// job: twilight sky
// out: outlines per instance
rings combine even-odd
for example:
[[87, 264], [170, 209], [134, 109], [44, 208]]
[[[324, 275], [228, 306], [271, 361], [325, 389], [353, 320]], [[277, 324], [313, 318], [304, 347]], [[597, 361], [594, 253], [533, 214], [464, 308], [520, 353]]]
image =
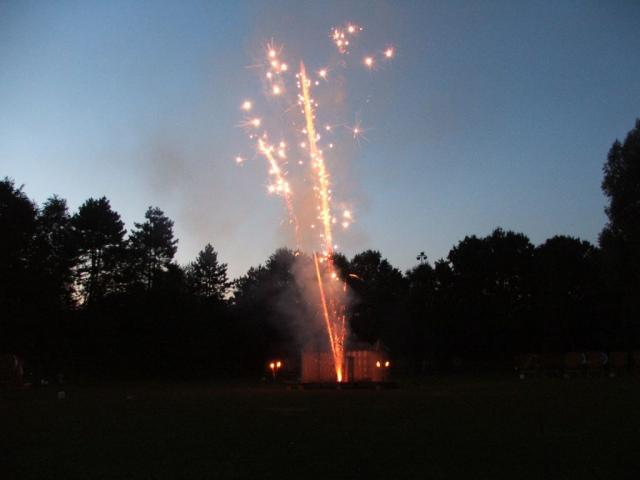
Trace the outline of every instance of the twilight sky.
[[459, 2], [403, 1], [290, 1], [134, 2], [52, 2], [0, 1], [0, 175], [14, 178], [39, 204], [54, 192], [67, 199], [73, 211], [88, 197], [107, 196], [130, 228], [151, 204], [159, 206], [174, 220], [181, 264], [190, 261], [206, 242], [212, 243], [234, 277], [263, 261], [285, 240], [280, 199], [266, 194], [267, 174], [259, 158], [236, 167], [234, 157], [252, 150], [241, 127], [240, 101], [261, 94], [261, 83], [251, 66], [262, 54], [266, 40], [275, 39], [293, 59], [303, 58], [311, 69], [319, 68], [335, 52], [329, 36], [330, 29], [351, 20], [366, 28], [357, 42], [364, 52], [393, 44], [398, 52], [393, 63], [371, 72], [355, 67], [345, 78], [345, 117], [362, 121], [368, 140], [348, 145], [349, 136], [342, 140], [341, 159], [332, 177], [336, 190], [355, 212], [357, 224], [337, 241], [349, 255], [368, 248], [378, 249], [395, 265], [405, 269], [415, 264], [415, 255], [423, 249], [433, 262], [467, 234], [487, 235], [497, 226], [526, 233], [536, 245], [554, 234], [571, 234], [594, 242], [605, 221], [600, 183], [607, 151], [615, 138], [623, 138], [640, 112], [640, 1]]

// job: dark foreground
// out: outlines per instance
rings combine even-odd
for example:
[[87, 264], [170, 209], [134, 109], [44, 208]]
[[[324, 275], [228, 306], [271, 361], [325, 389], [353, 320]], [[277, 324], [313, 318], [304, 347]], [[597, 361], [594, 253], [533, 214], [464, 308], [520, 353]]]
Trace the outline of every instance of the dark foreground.
[[289, 390], [275, 386], [184, 384], [124, 384], [96, 387], [66, 387], [66, 400], [57, 400], [57, 389], [52, 387], [0, 393], [0, 479], [99, 479], [370, 478], [460, 478], [521, 479], [578, 478], [582, 479], [633, 478], [640, 475], [640, 381], [630, 378], [520, 379], [507, 376], [486, 378], [452, 377], [402, 385], [396, 390]]

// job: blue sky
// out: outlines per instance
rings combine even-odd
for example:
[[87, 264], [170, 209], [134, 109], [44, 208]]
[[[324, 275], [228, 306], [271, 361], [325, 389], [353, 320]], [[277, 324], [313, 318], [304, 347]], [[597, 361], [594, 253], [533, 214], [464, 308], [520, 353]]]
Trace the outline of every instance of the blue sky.
[[266, 41], [274, 38], [294, 57], [319, 67], [332, 53], [329, 29], [350, 20], [364, 26], [360, 45], [374, 49], [391, 42], [398, 49], [393, 65], [373, 72], [358, 70], [347, 78], [348, 108], [368, 129], [367, 140], [344, 148], [344, 161], [332, 178], [336, 189], [348, 199], [358, 219], [351, 233], [339, 239], [348, 255], [367, 248], [379, 249], [394, 264], [404, 269], [414, 265], [416, 253], [424, 250], [433, 262], [467, 234], [486, 235], [497, 226], [526, 233], [536, 245], [554, 234], [571, 234], [594, 242], [605, 221], [600, 183], [607, 151], [615, 138], [623, 138], [640, 113], [640, 2], [590, 2], [435, 2], [421, 1], [323, 2], [283, 1], [261, 2], [15, 2], [0, 2], [0, 175], [14, 178], [39, 203], [55, 192], [68, 200], [73, 210], [89, 197], [106, 195], [129, 226], [141, 220], [148, 205], [159, 205], [174, 221], [179, 243], [178, 261], [189, 262], [207, 241], [212, 243], [235, 277], [260, 262], [284, 242], [281, 202], [265, 194], [266, 172], [258, 161], [238, 168], [232, 159], [248, 147], [246, 136], [238, 126], [240, 100], [259, 93], [260, 83], [249, 66], [259, 56]]

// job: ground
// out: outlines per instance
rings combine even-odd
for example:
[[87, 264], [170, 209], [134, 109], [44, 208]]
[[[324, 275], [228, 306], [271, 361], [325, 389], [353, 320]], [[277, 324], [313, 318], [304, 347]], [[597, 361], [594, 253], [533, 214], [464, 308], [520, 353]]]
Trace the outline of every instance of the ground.
[[55, 386], [0, 393], [0, 479], [160, 479], [377, 478], [392, 479], [411, 478], [570, 479], [637, 478], [640, 473], [640, 380], [633, 378], [544, 378], [520, 380], [514, 376], [486, 377], [449, 376], [402, 382], [397, 390], [298, 391], [275, 385], [147, 383], [65, 387], [66, 399], [58, 400]]

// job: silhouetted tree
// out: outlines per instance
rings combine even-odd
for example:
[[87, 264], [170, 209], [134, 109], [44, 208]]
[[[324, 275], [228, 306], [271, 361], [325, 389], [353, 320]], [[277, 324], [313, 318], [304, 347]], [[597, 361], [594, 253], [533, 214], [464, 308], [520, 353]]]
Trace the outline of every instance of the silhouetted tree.
[[6, 178], [0, 182], [0, 301], [6, 308], [11, 304], [18, 303], [25, 299], [19, 293], [25, 286], [24, 282], [28, 281], [27, 277], [30, 251], [36, 227], [36, 207], [23, 191], [23, 187], [16, 188], [13, 180]]
[[407, 288], [407, 306], [409, 318], [409, 329], [406, 333], [410, 347], [410, 353], [415, 366], [421, 369], [425, 368], [428, 357], [432, 357], [435, 349], [435, 339], [437, 328], [434, 316], [434, 311], [436, 296], [436, 272], [427, 260], [426, 256], [422, 251], [418, 258], [420, 263], [412, 269], [406, 272]]
[[30, 256], [36, 225], [36, 207], [23, 191], [23, 187], [16, 187], [13, 180], [6, 178], [0, 181], [0, 351], [11, 351], [23, 354], [28, 333], [26, 321], [32, 314], [36, 302], [30, 268]]
[[453, 354], [455, 345], [459, 343], [458, 339], [466, 334], [460, 331], [460, 322], [456, 322], [456, 313], [461, 310], [461, 300], [455, 291], [454, 274], [450, 263], [446, 260], [441, 259], [434, 263], [434, 287], [433, 314], [428, 323], [429, 327], [427, 344], [433, 354], [434, 359], [440, 367], [445, 365]]
[[106, 295], [116, 291], [120, 264], [123, 255], [125, 229], [119, 214], [111, 209], [110, 201], [104, 197], [97, 199], [90, 198], [81, 205], [77, 213], [72, 217], [71, 224], [73, 228], [78, 249], [78, 257], [79, 261], [76, 267], [76, 280], [85, 303], [90, 304], [102, 299]]
[[512, 341], [522, 335], [517, 334], [527, 322], [531, 314], [533, 258], [533, 246], [524, 234], [504, 231], [498, 227], [490, 236], [481, 239], [474, 236], [467, 237], [450, 251], [448, 257], [453, 273], [453, 282], [456, 299], [454, 308], [460, 340], [464, 339], [464, 345], [457, 345], [457, 350], [474, 352], [481, 355], [492, 356], [497, 353], [507, 354], [521, 348]]
[[271, 255], [264, 266], [252, 267], [247, 274], [234, 281], [233, 307], [245, 344], [245, 365], [258, 366], [269, 354], [288, 355], [297, 355], [304, 344], [314, 333], [314, 327], [318, 319], [313, 317], [319, 313], [317, 304], [309, 305], [315, 301], [304, 293], [305, 285], [300, 282], [305, 273], [313, 272], [310, 258], [298, 252], [282, 248]]
[[602, 190], [609, 199], [609, 205], [605, 210], [609, 220], [605, 230], [607, 235], [618, 237], [624, 242], [637, 254], [640, 249], [640, 208], [640, 119], [636, 119], [635, 127], [628, 133], [623, 144], [616, 140], [610, 150], [604, 168], [604, 178], [602, 182]]
[[51, 308], [60, 310], [72, 305], [73, 281], [73, 268], [76, 262], [77, 250], [66, 200], [54, 195], [48, 199], [39, 211], [37, 217], [37, 225], [31, 262], [36, 276], [41, 303], [47, 303]]
[[218, 256], [211, 244], [207, 244], [202, 251], [199, 252], [196, 260], [187, 267], [187, 278], [189, 286], [194, 295], [203, 299], [221, 301], [225, 299], [230, 285], [227, 275], [227, 264], [218, 262]]
[[354, 303], [351, 314], [351, 323], [352, 331], [358, 339], [373, 342], [381, 338], [391, 348], [396, 351], [407, 349], [405, 344], [407, 329], [404, 303], [405, 283], [401, 272], [380, 255], [379, 251], [367, 250], [354, 256], [349, 263], [350, 271], [354, 276], [347, 277], [349, 285], [354, 293]]
[[342, 280], [346, 280], [350, 272], [350, 266], [348, 258], [343, 254], [339, 252], [334, 251], [331, 255], [331, 260], [334, 266], [337, 273]]
[[607, 336], [603, 330], [602, 286], [600, 279], [600, 254], [589, 242], [566, 236], [554, 236], [535, 249], [535, 296], [536, 316], [531, 329], [527, 331], [528, 338], [537, 345], [532, 349], [547, 351], [561, 351], [602, 348], [606, 348], [603, 343]]
[[609, 204], [605, 210], [609, 220], [600, 236], [600, 244], [604, 254], [608, 283], [612, 294], [610, 304], [620, 324], [617, 329], [625, 332], [623, 345], [630, 346], [630, 342], [637, 344], [640, 339], [640, 286], [640, 119], [637, 118], [635, 126], [627, 135], [623, 144], [617, 140], [613, 143], [604, 166], [603, 191], [609, 200]]
[[130, 236], [130, 249], [133, 256], [134, 270], [137, 277], [147, 289], [151, 289], [159, 273], [166, 272], [177, 250], [178, 239], [174, 239], [173, 228], [173, 222], [158, 207], [149, 207], [145, 214], [146, 221], [142, 223], [134, 223], [135, 227]]

